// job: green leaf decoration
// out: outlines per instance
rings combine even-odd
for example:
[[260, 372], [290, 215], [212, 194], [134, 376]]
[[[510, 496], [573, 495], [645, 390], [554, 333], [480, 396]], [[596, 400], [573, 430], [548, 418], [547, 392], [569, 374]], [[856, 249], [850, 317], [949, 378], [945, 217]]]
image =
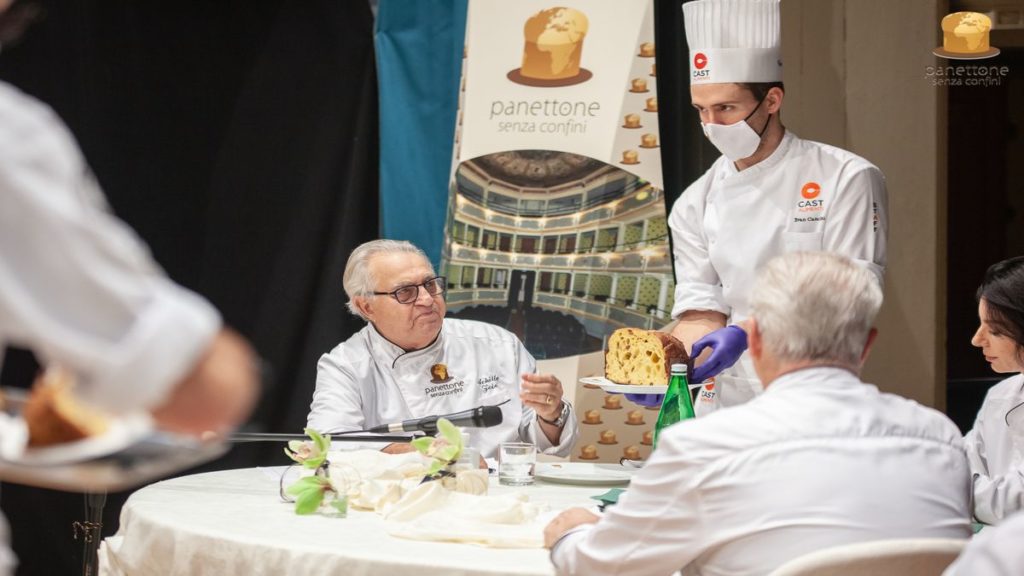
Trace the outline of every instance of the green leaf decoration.
[[292, 484], [285, 491], [290, 495], [296, 496], [306, 491], [313, 490], [323, 490], [323, 486], [327, 483], [326, 479], [316, 476], [308, 476], [300, 479]]
[[418, 451], [423, 454], [427, 454], [428, 451], [433, 443], [434, 439], [435, 438], [431, 437], [424, 436], [416, 438], [411, 441], [412, 446]]
[[434, 459], [429, 466], [425, 475], [428, 476], [433, 476], [436, 474], [448, 464], [440, 460]]
[[313, 440], [315, 448], [321, 453], [325, 453], [329, 451], [330, 445], [330, 437], [322, 435], [312, 428], [305, 428], [304, 433], [308, 435]]
[[445, 418], [441, 418], [437, 421], [437, 425], [439, 433], [448, 443], [456, 449], [456, 456], [460, 453], [463, 446], [462, 437], [461, 433], [458, 428]]
[[316, 511], [322, 502], [325, 492], [321, 489], [307, 490], [297, 495], [295, 509], [296, 514], [303, 515], [310, 514]]
[[437, 443], [440, 445], [433, 456], [438, 459], [450, 463], [456, 461], [461, 453], [463, 448], [463, 444], [462, 435], [459, 429], [446, 419], [442, 418], [437, 421], [439, 436], [443, 441]]

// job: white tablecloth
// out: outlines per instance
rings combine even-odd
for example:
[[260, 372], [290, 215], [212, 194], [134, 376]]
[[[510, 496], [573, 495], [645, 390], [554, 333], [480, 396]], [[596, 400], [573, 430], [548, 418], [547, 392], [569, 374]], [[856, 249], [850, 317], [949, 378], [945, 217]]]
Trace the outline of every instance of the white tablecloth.
[[[350, 510], [347, 518], [335, 518], [321, 515], [295, 516], [292, 505], [279, 501], [278, 486], [268, 469], [240, 469], [193, 475], [161, 482], [135, 492], [122, 509], [119, 532], [103, 542], [100, 552], [100, 574], [219, 576], [234, 574], [259, 575], [373, 575], [392, 576], [397, 574], [494, 575], [553, 575], [547, 549], [495, 549], [462, 544], [417, 541], [391, 537], [385, 532], [384, 521], [377, 513]], [[582, 487], [537, 483], [532, 486], [512, 488], [498, 485], [492, 476], [490, 494], [524, 491], [532, 502], [547, 502], [554, 511], [574, 506], [592, 507], [596, 502], [588, 497], [607, 491], [605, 487]]]

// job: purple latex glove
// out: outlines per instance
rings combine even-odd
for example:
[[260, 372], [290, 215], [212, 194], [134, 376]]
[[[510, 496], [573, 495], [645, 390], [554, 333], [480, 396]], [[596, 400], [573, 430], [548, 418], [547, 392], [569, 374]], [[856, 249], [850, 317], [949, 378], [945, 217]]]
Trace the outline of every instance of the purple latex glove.
[[638, 394], [626, 393], [624, 395], [626, 399], [641, 406], [648, 407], [661, 406], [665, 394]]
[[712, 347], [712, 354], [700, 365], [694, 368], [692, 382], [696, 384], [716, 375], [736, 363], [747, 347], [747, 335], [745, 331], [736, 325], [731, 325], [712, 332], [706, 335], [693, 344], [691, 357], [696, 358], [707, 347]]

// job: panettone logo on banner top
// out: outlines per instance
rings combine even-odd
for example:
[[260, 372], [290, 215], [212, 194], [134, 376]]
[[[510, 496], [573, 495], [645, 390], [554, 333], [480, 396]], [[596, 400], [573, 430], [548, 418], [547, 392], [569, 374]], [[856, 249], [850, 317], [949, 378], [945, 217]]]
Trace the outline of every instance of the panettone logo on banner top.
[[973, 60], [991, 58], [1001, 53], [998, 48], [989, 45], [989, 34], [992, 27], [992, 21], [987, 15], [976, 12], [963, 11], [949, 14], [942, 19], [940, 25], [943, 32], [943, 46], [932, 51], [935, 55], [946, 59], [965, 60]]
[[470, 3], [467, 30], [464, 95], [457, 155], [459, 161], [511, 150], [546, 150], [579, 154], [625, 168], [659, 188], [662, 184], [657, 115], [655, 48], [653, 40], [653, 11], [649, 0], [589, 0], [583, 5], [554, 5], [545, 1], [520, 0], [516, 2]]
[[589, 26], [589, 20], [583, 12], [571, 8], [555, 7], [543, 10], [528, 19], [524, 26], [524, 44], [521, 67], [509, 72], [507, 76], [511, 81], [524, 85], [538, 87], [563, 87], [582, 83], [593, 77], [590, 71], [580, 66], [584, 42]]

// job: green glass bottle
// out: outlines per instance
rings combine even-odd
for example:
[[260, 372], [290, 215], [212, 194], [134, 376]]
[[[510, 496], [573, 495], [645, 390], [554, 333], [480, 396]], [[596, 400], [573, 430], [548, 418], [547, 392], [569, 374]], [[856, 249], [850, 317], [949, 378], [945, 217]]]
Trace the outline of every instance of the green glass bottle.
[[672, 364], [671, 369], [671, 375], [667, 390], [662, 402], [655, 426], [654, 433], [654, 446], [656, 447], [660, 433], [665, 428], [683, 420], [693, 418], [695, 414], [687, 378], [687, 368], [685, 364]]

